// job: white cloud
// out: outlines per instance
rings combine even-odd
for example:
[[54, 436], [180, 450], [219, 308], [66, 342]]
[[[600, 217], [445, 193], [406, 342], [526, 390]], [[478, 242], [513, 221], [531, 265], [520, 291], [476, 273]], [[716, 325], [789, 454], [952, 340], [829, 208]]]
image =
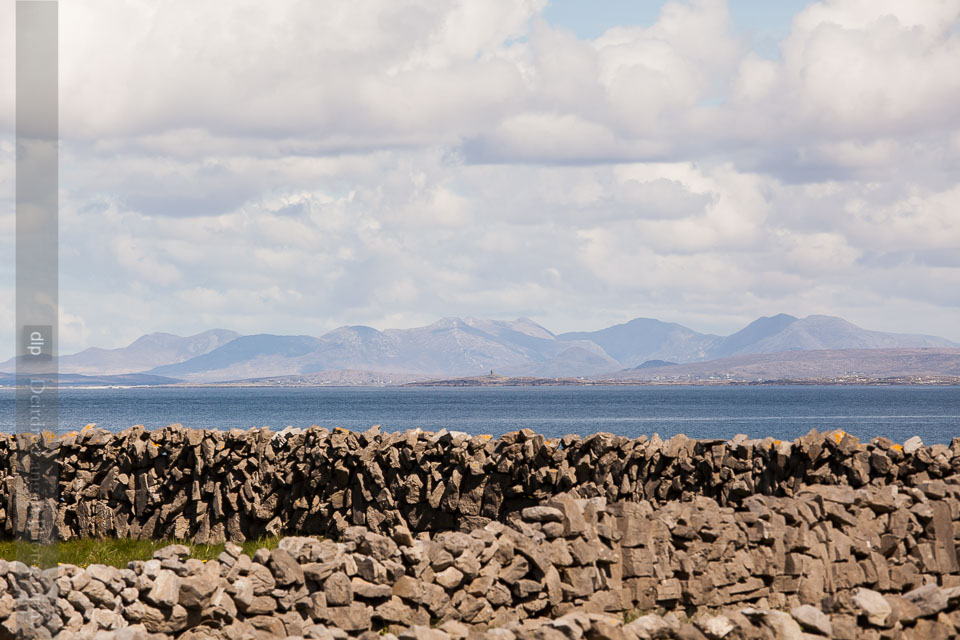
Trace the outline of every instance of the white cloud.
[[[131, 148], [176, 158], [199, 158], [208, 154], [274, 156], [282, 149], [313, 154], [472, 141], [466, 151], [479, 159], [565, 162], [717, 155], [722, 144], [742, 162], [782, 155], [797, 143], [834, 144], [870, 148], [876, 141], [935, 130], [955, 121], [960, 79], [954, 71], [960, 51], [958, 0], [916, 3], [833, 0], [812, 3], [796, 17], [780, 61], [763, 60], [746, 48], [734, 29], [723, 0], [667, 1], [657, 22], [649, 27], [612, 28], [594, 41], [582, 41], [538, 18], [545, 1], [474, 0], [446, 4], [376, 1], [358, 5], [345, 0], [320, 4], [282, 0], [267, 7], [245, 1], [226, 4], [217, 0], [149, 5], [128, 1], [105, 5], [81, 0], [62, 5], [62, 132], [66, 139], [85, 139], [119, 154]], [[12, 104], [0, 105], [1, 122], [12, 122]], [[12, 54], [10, 27], [6, 28], [0, 46]], [[790, 169], [766, 162], [767, 172]]]
[[850, 272], [860, 255], [860, 251], [850, 246], [846, 238], [838, 233], [820, 233], [806, 234], [783, 234], [783, 254], [778, 266], [789, 273], [819, 279], [828, 278], [833, 274]]
[[[312, 2], [78, 2], [61, 3], [62, 299], [73, 324], [63, 334], [65, 346], [116, 345], [153, 329], [190, 333], [217, 325], [241, 331], [320, 333], [341, 324], [404, 326], [446, 315], [533, 316], [559, 332], [648, 314], [726, 331], [759, 314], [827, 312], [914, 331], [912, 307], [937, 311], [936, 327], [960, 326], [960, 264], [949, 255], [960, 243], [958, 221], [960, 160], [960, 0], [915, 3], [869, 0], [823, 0], [797, 14], [779, 60], [764, 60], [746, 48], [721, 0], [666, 3], [655, 25], [612, 29], [592, 41], [542, 21], [543, 0]], [[7, 91], [0, 104], [0, 247], [12, 247], [12, 102]], [[0, 81], [12, 83], [12, 1], [0, 5]], [[0, 289], [0, 308], [12, 308], [12, 290]]]
[[860, 199], [851, 199], [846, 208], [850, 218], [846, 225], [851, 239], [862, 247], [888, 251], [922, 251], [934, 249], [958, 250], [960, 243], [960, 184], [946, 191], [928, 194], [916, 193], [901, 200], [880, 206]]
[[951, 28], [960, 16], [960, 3], [955, 0], [925, 3], [879, 2], [861, 0], [830, 0], [813, 4], [796, 17], [792, 33], [784, 43], [783, 89], [796, 115], [819, 128], [820, 135], [869, 136], [910, 133], [937, 128], [956, 119], [955, 106], [960, 95], [960, 77], [955, 72], [960, 53], [960, 33]]
[[[100, 323], [186, 333], [217, 325], [244, 331], [320, 333], [339, 325], [367, 322], [382, 328], [403, 320], [454, 314], [486, 316], [530, 315], [561, 331], [583, 326], [585, 306], [612, 323], [629, 313], [677, 318], [671, 304], [691, 319], [719, 323], [734, 310], [841, 313], [850, 306], [851, 290], [881, 300], [884, 292], [921, 302], [932, 297], [926, 286], [911, 288], [904, 283], [925, 278], [928, 272], [914, 263], [896, 279], [887, 278], [888, 267], [863, 261], [876, 252], [949, 246], [957, 240], [952, 224], [956, 190], [903, 198], [885, 208], [872, 206], [878, 186], [843, 182], [794, 186], [725, 165], [699, 166], [690, 163], [638, 164], [567, 167], [467, 166], [446, 161], [442, 150], [379, 154], [365, 163], [347, 160], [347, 166], [364, 167], [351, 175], [349, 192], [337, 192], [343, 178], [335, 169], [315, 178], [313, 189], [278, 192], [223, 214], [185, 218], [145, 214], [114, 204], [86, 211], [68, 201], [63, 221], [64, 303], [87, 320], [94, 341]], [[105, 286], [117, 301], [100, 310], [79, 300], [99, 300]], [[940, 268], [939, 287], [951, 282], [958, 266]], [[469, 217], [448, 216], [460, 206], [470, 207]], [[803, 220], [805, 206], [823, 215]], [[127, 253], [110, 244], [122, 236]], [[924, 234], [938, 223], [938, 234]]]

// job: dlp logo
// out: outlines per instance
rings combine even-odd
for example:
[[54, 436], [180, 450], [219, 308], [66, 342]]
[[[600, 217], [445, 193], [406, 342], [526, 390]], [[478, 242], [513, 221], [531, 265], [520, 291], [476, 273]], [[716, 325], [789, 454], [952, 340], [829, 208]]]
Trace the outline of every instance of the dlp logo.
[[52, 327], [49, 325], [26, 325], [23, 332], [24, 346], [23, 351], [28, 358], [49, 358], [51, 355], [52, 337]]
[[36, 330], [30, 333], [27, 350], [30, 355], [37, 356], [41, 355], [43, 346], [46, 342], [42, 334]]

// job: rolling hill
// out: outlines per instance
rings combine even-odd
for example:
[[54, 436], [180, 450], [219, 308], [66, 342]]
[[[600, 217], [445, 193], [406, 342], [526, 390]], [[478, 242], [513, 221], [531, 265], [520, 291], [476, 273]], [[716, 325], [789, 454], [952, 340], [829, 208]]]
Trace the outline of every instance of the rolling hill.
[[631, 369], [604, 377], [620, 380], [696, 380], [725, 379], [745, 381], [772, 380], [798, 380], [852, 376], [872, 378], [919, 377], [947, 377], [960, 376], [960, 348], [900, 348], [887, 349], [797, 350], [771, 353], [742, 355], [703, 362]]

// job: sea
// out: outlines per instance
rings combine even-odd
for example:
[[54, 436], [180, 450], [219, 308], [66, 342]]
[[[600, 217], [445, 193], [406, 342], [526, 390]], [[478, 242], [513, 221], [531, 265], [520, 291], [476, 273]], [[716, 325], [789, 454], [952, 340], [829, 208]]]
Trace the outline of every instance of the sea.
[[[729, 439], [741, 433], [753, 438], [793, 439], [815, 429], [824, 432], [839, 428], [866, 441], [880, 435], [899, 443], [916, 434], [927, 444], [948, 443], [960, 434], [960, 386], [761, 386], [574, 386], [433, 388], [429, 387], [164, 387], [61, 389], [58, 395], [60, 432], [78, 429], [90, 422], [114, 432], [139, 423], [154, 429], [176, 422], [192, 428], [243, 429], [268, 426], [272, 428], [319, 426], [363, 430], [377, 424], [390, 431], [420, 428], [429, 431], [447, 430], [496, 436], [526, 427], [549, 437], [606, 432], [633, 438], [656, 433], [665, 438], [681, 433], [689, 437]], [[15, 433], [14, 390], [0, 388], [0, 432]]]

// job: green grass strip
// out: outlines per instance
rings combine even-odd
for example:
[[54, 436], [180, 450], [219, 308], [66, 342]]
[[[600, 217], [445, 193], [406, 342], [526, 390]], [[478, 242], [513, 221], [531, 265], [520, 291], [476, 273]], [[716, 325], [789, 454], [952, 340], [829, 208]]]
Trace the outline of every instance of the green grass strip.
[[[100, 564], [123, 568], [132, 560], [149, 560], [157, 549], [172, 544], [182, 544], [190, 548], [190, 557], [206, 560], [216, 559], [224, 550], [225, 544], [196, 544], [183, 540], [143, 540], [106, 538], [102, 539], [86, 538], [60, 542], [53, 545], [37, 545], [10, 540], [0, 540], [0, 558], [9, 561], [18, 560], [27, 564], [46, 568], [59, 564], [70, 564], [81, 566]], [[272, 549], [277, 547], [281, 536], [269, 536], [246, 541], [241, 544], [244, 553], [251, 556], [260, 548]]]

